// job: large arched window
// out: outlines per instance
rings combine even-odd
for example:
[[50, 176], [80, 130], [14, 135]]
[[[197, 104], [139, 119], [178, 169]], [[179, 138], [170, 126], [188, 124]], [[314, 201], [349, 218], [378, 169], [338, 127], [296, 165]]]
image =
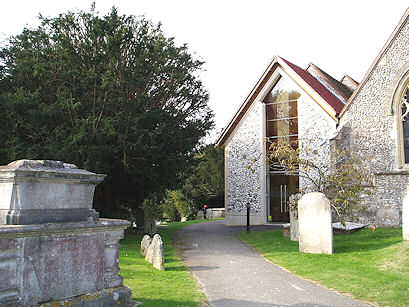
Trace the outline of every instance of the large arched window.
[[400, 112], [398, 112], [400, 118], [399, 120], [401, 124], [400, 135], [401, 133], [401, 139], [400, 137], [401, 143], [400, 147], [401, 155], [401, 160], [405, 165], [409, 165], [409, 79], [404, 84], [404, 85], [401, 89], [399, 97], [400, 98], [399, 102]]

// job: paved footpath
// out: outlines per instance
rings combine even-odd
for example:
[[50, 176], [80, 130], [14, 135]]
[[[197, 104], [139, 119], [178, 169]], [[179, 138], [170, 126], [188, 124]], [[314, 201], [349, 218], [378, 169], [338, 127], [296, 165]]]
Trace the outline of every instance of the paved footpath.
[[[174, 238], [174, 244], [182, 250], [182, 257], [190, 268], [194, 276], [201, 285], [207, 297], [210, 306], [254, 306], [258, 307], [271, 306], [295, 306], [299, 307], [314, 306], [369, 306], [345, 296], [341, 295], [302, 279], [272, 264], [260, 256], [236, 237], [237, 232], [245, 230], [245, 227], [226, 227], [223, 221], [211, 221], [188, 226], [177, 232]], [[278, 226], [252, 226], [252, 231], [272, 228]]]

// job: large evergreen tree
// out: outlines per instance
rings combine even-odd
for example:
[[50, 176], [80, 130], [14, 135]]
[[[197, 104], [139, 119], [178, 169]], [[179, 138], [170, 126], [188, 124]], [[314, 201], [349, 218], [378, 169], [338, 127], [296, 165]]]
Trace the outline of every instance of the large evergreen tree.
[[195, 157], [195, 164], [191, 171], [190, 175], [187, 179], [184, 185], [184, 191], [187, 197], [189, 197], [194, 203], [198, 211], [205, 203], [211, 207], [224, 207], [224, 194], [225, 190], [224, 177], [224, 149], [209, 145], [204, 148]]
[[131, 16], [120, 16], [114, 7], [106, 16], [101, 17], [93, 12], [69, 12], [50, 19], [41, 18], [41, 25], [35, 29], [26, 29], [3, 45], [0, 52], [0, 122], [2, 126], [0, 156], [2, 165], [21, 158], [63, 160], [95, 172], [108, 174], [107, 180], [97, 189], [95, 198], [96, 208], [107, 215], [116, 215], [119, 205], [137, 207], [149, 194], [177, 186], [180, 181], [178, 174], [184, 173], [192, 158], [193, 152], [199, 141], [213, 125], [212, 113], [208, 106], [208, 94], [197, 77], [203, 63], [192, 57], [185, 46], [176, 46], [173, 39], [165, 37], [160, 27], [143, 18]]

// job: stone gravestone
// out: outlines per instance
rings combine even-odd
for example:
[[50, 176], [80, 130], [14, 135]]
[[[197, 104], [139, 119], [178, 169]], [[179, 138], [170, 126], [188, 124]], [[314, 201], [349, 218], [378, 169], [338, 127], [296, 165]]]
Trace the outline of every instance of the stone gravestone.
[[145, 217], [144, 222], [144, 232], [151, 235], [155, 234], [157, 230], [156, 222], [152, 219], [147, 217]]
[[402, 209], [402, 228], [403, 240], [408, 241], [409, 239], [409, 187], [408, 185], [403, 194]]
[[123, 285], [122, 278], [119, 274], [118, 258], [119, 242], [130, 222], [121, 220], [99, 219], [99, 215], [92, 207], [94, 188], [105, 176], [79, 169], [74, 165], [50, 160], [18, 160], [0, 168], [0, 306], [32, 306], [40, 303], [44, 306], [132, 306], [132, 291]]
[[298, 205], [299, 241], [299, 251], [301, 252], [321, 254], [333, 254], [333, 239], [332, 220], [330, 203], [328, 199], [324, 194], [315, 192], [305, 194], [299, 201]]
[[150, 245], [149, 245], [145, 258], [148, 262], [152, 263], [153, 267], [159, 270], [165, 270], [164, 263], [164, 253], [163, 242], [159, 234], [155, 234]]
[[145, 257], [147, 253], [147, 251], [151, 243], [151, 239], [149, 235], [146, 234], [142, 239], [141, 244], [140, 250], [140, 254]]
[[290, 217], [290, 240], [293, 241], [299, 241], [299, 237], [298, 216], [298, 202], [301, 197], [301, 193], [296, 193], [298, 194], [294, 194], [289, 197], [290, 207], [289, 215]]

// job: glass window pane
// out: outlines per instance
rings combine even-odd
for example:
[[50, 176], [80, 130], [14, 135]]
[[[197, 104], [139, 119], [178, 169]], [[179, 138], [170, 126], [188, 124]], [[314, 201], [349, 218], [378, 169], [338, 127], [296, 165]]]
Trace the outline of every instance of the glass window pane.
[[409, 121], [407, 120], [402, 122], [403, 126], [403, 137], [404, 149], [405, 163], [409, 163]]
[[270, 92], [267, 94], [263, 101], [263, 102], [268, 103], [278, 102], [283, 101], [297, 100], [300, 96], [300, 93], [294, 89], [294, 84], [292, 80], [290, 80], [286, 77], [281, 77]]
[[[266, 105], [266, 135], [268, 139], [266, 142], [266, 150], [267, 154], [271, 153], [269, 146], [275, 142], [283, 141], [291, 144], [295, 150], [298, 146], [298, 123], [297, 100], [301, 95], [294, 88], [294, 82], [285, 76], [282, 76], [273, 88], [264, 99], [263, 101]], [[283, 170], [279, 170], [275, 169], [275, 172], [282, 172]]]
[[407, 88], [403, 95], [402, 100], [401, 108], [402, 114], [402, 122], [403, 138], [403, 142], [404, 156], [405, 164], [409, 164], [409, 119], [408, 115], [409, 93], [409, 88]]
[[268, 121], [266, 124], [266, 135], [267, 137], [271, 137], [291, 135], [297, 135], [298, 133], [298, 120], [297, 118], [293, 118], [291, 119], [280, 120], [272, 121]]
[[282, 102], [271, 104], [266, 105], [266, 118], [267, 120], [284, 118], [297, 117], [297, 101], [291, 101], [289, 102]]

